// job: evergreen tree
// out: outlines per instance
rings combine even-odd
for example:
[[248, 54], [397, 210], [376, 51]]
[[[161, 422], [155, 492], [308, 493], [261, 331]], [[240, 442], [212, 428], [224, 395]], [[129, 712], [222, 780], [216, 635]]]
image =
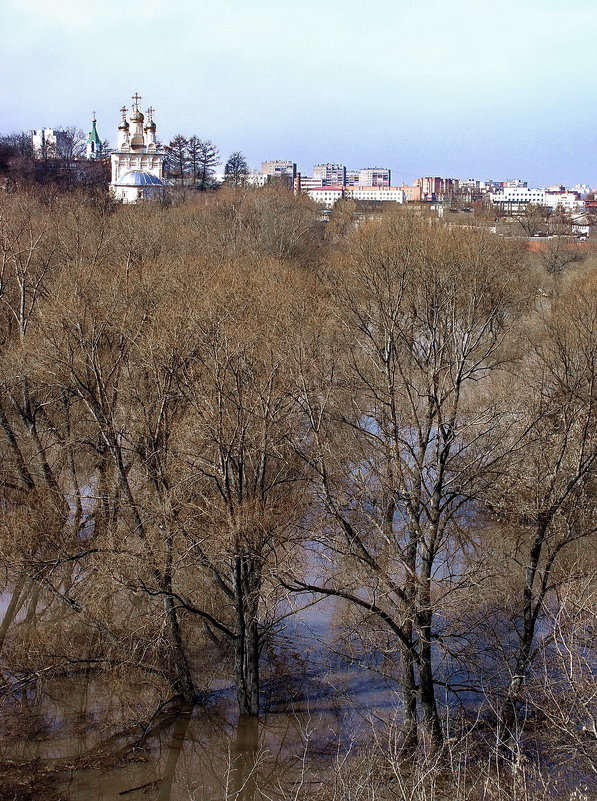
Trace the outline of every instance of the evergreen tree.
[[189, 160], [188, 147], [190, 142], [181, 134], [177, 134], [170, 142], [166, 148], [168, 171], [171, 178], [179, 181], [182, 185], [188, 172]]

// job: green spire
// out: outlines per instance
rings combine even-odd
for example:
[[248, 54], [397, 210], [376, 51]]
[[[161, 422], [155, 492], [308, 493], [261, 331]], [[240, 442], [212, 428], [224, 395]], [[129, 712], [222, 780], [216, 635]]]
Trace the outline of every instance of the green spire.
[[87, 143], [88, 144], [94, 143], [96, 146], [96, 151], [101, 145], [101, 141], [97, 132], [96, 123], [95, 112], [93, 112], [92, 126], [88, 136]]

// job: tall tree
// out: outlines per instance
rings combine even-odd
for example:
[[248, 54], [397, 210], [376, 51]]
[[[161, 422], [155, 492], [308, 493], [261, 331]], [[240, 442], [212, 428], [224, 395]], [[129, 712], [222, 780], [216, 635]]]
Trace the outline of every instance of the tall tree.
[[168, 171], [171, 178], [178, 181], [183, 184], [188, 173], [189, 159], [188, 149], [189, 141], [181, 134], [177, 134], [166, 147]]
[[462, 577], [447, 568], [438, 573], [438, 562], [454, 564], [463, 545], [472, 503], [491, 480], [500, 449], [499, 412], [484, 389], [503, 357], [502, 345], [518, 305], [517, 283], [512, 264], [513, 253], [505, 246], [499, 254], [492, 237], [464, 234], [396, 216], [360, 229], [350, 242], [329, 292], [335, 299], [329, 314], [341, 324], [326, 366], [318, 356], [300, 359], [305, 374], [302, 402], [312, 428], [312, 445], [305, 455], [318, 478], [319, 493], [325, 508], [322, 548], [342, 554], [344, 564], [317, 582], [294, 582], [307, 591], [339, 596], [375, 617], [395, 638], [400, 660], [405, 743], [412, 747], [417, 741], [419, 722], [434, 741], [441, 742], [442, 734], [435, 690], [434, 644], [438, 635], [436, 610], [460, 584]]
[[518, 430], [521, 446], [516, 451], [510, 470], [488, 488], [491, 508], [512, 545], [511, 570], [516, 579], [512, 622], [515, 634], [512, 657], [509, 661], [512, 676], [500, 714], [501, 740], [508, 751], [516, 736], [526, 680], [537, 651], [537, 632], [551, 595], [571, 578], [566, 560], [578, 561], [584, 549], [581, 544], [596, 536], [597, 428], [597, 281], [582, 273], [574, 278], [543, 314], [543, 319], [529, 329], [524, 358], [518, 363], [512, 389], [512, 408], [507, 424], [509, 430]]
[[209, 140], [198, 140], [197, 147], [197, 160], [198, 170], [196, 179], [197, 187], [201, 190], [205, 190], [212, 186], [215, 167], [221, 163], [219, 152], [215, 145]]
[[229, 158], [225, 165], [224, 172], [226, 182], [234, 186], [245, 186], [249, 172], [248, 166], [244, 155], [240, 152], [234, 152]]

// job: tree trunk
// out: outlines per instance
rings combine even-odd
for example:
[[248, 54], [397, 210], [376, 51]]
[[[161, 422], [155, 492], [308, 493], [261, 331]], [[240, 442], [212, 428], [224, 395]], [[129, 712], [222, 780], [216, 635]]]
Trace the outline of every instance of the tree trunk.
[[236, 612], [235, 665], [235, 673], [239, 710], [241, 715], [259, 715], [259, 635], [257, 618], [258, 588], [260, 581], [259, 572], [250, 556], [237, 556], [235, 560], [234, 589]]
[[194, 704], [196, 700], [196, 693], [183, 644], [175, 601], [171, 595], [164, 595], [164, 606], [168, 630], [168, 637], [173, 670], [173, 687], [176, 692], [185, 702]]
[[545, 591], [540, 589], [535, 599], [534, 585], [549, 524], [549, 519], [540, 519], [535, 538], [530, 552], [529, 559], [525, 574], [525, 584], [523, 594], [523, 629], [520, 637], [514, 673], [511, 679], [506, 698], [500, 710], [499, 719], [499, 738], [500, 748], [507, 756], [511, 756], [513, 744], [516, 738], [518, 723], [518, 710], [522, 697], [522, 690], [531, 660], [531, 652], [535, 636], [537, 619]]
[[[417, 693], [415, 677], [414, 662], [412, 651], [402, 644], [401, 648], [400, 679], [402, 698], [403, 722], [402, 720], [403, 746], [405, 751], [415, 751], [418, 741], [417, 708]], [[407, 624], [404, 628], [412, 644], [412, 625]]]
[[431, 559], [424, 557], [421, 573], [421, 587], [418, 600], [417, 625], [419, 637], [419, 693], [423, 723], [433, 743], [441, 745], [443, 738], [442, 730], [436, 703], [434, 677], [432, 659], [432, 611], [430, 590], [432, 565]]

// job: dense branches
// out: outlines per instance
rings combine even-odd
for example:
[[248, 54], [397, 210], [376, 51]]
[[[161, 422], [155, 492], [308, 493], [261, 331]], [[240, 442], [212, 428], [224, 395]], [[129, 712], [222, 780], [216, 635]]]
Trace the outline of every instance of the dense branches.
[[[164, 692], [193, 703], [224, 677], [234, 683], [240, 713], [259, 713], [262, 677], [270, 675], [275, 637], [299, 600], [333, 599], [351, 636], [354, 660], [372, 658], [399, 689], [400, 748], [443, 743], [442, 705], [449, 709], [464, 686], [494, 710], [504, 754], [512, 755], [526, 705], [549, 699], [549, 719], [562, 730], [559, 748], [589, 758], [573, 726], [592, 727], [585, 660], [579, 646], [586, 638], [591, 579], [589, 539], [595, 532], [597, 337], [595, 278], [591, 267], [553, 283], [553, 293], [540, 292], [523, 254], [493, 235], [448, 226], [400, 211], [355, 225], [348, 206], [325, 236], [314, 204], [279, 187], [243, 188], [241, 159], [227, 170], [232, 186], [175, 207], [124, 207], [6, 195], [0, 223], [0, 480], [3, 508], [0, 557], [10, 599], [0, 632], [6, 658], [5, 693], [75, 663], [91, 669], [142, 673]], [[177, 137], [170, 149], [170, 174], [205, 187], [216, 156], [212, 144]], [[552, 676], [579, 695], [554, 698], [549, 680]], [[43, 625], [24, 635], [23, 617], [33, 621], [36, 608], [43, 610]]]

